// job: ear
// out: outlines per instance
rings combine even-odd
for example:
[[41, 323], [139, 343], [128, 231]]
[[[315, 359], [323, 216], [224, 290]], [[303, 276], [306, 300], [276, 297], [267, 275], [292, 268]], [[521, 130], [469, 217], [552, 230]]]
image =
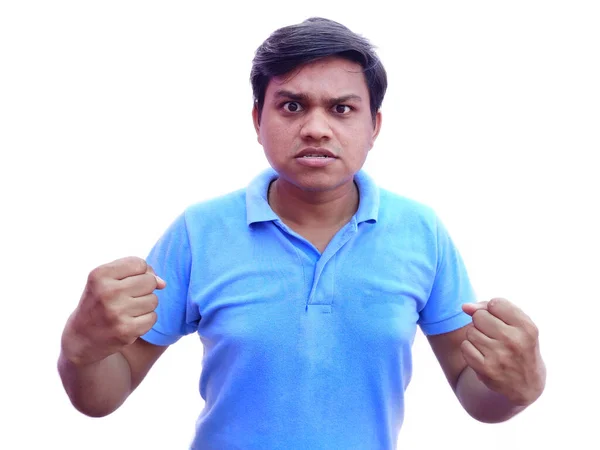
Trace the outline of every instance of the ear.
[[378, 136], [381, 129], [382, 121], [382, 115], [381, 111], [378, 111], [375, 118], [375, 122], [373, 130], [373, 132], [370, 143], [370, 147], [369, 150], [372, 148]]
[[262, 145], [261, 139], [260, 136], [260, 120], [257, 103], [255, 101], [252, 111], [252, 116], [255, 130], [257, 134], [257, 139], [258, 143]]

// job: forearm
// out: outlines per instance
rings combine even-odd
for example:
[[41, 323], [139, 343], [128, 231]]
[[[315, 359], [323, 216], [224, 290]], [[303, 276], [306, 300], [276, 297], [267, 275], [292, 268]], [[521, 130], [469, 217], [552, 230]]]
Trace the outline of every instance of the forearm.
[[474, 418], [479, 421], [487, 423], [496, 423], [505, 421], [511, 418], [525, 409], [526, 406], [513, 404], [507, 397], [492, 390], [485, 385], [477, 376], [472, 368], [466, 367], [459, 376], [456, 388], [456, 394], [464, 409]]
[[117, 352], [100, 361], [85, 365], [79, 365], [72, 362], [61, 352], [58, 362], [58, 370], [65, 389], [74, 407], [84, 414], [94, 417], [106, 416], [116, 410], [126, 399], [132, 391], [131, 373], [128, 361], [121, 353]]

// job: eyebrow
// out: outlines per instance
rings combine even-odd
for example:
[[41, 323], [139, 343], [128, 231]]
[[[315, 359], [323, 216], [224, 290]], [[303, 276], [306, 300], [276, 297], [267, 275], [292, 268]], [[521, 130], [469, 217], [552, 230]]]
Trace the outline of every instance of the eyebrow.
[[[295, 93], [291, 91], [285, 90], [279, 90], [275, 92], [275, 98], [287, 98], [294, 101], [302, 102], [306, 102], [310, 99], [307, 94], [299, 93]], [[361, 102], [362, 98], [355, 94], [346, 95], [329, 99], [328, 103], [333, 105], [342, 104], [350, 100]]]

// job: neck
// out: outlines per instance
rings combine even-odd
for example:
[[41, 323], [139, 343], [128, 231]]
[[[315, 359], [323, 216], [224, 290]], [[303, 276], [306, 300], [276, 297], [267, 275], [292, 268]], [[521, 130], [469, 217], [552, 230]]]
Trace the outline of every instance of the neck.
[[358, 188], [352, 180], [330, 191], [317, 192], [313, 191], [305, 191], [279, 178], [272, 183], [269, 189], [268, 200], [271, 207], [274, 211], [284, 222], [291, 223], [302, 227], [309, 226], [332, 227], [347, 223], [350, 218], [356, 213], [359, 203], [359, 197]]

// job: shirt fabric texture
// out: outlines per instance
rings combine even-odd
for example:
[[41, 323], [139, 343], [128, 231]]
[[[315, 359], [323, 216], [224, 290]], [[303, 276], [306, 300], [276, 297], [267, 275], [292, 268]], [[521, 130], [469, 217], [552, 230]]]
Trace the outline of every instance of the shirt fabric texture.
[[171, 345], [186, 334], [198, 333], [204, 349], [199, 389], [205, 405], [197, 420], [192, 449], [247, 450], [341, 449], [394, 450], [404, 415], [404, 394], [412, 374], [411, 349], [418, 325], [426, 335], [453, 331], [471, 322], [471, 318], [461, 310], [462, 303], [475, 301], [475, 296], [462, 260], [446, 229], [431, 208], [376, 186], [363, 170], [354, 175], [360, 198], [358, 211], [331, 241], [322, 254], [312, 244], [284, 224], [267, 204], [268, 186], [278, 175], [270, 168], [255, 178], [245, 189], [189, 206], [171, 225], [150, 251], [147, 261], [168, 285], [156, 293], [159, 299], [157, 324], [141, 338], [156, 345]]

